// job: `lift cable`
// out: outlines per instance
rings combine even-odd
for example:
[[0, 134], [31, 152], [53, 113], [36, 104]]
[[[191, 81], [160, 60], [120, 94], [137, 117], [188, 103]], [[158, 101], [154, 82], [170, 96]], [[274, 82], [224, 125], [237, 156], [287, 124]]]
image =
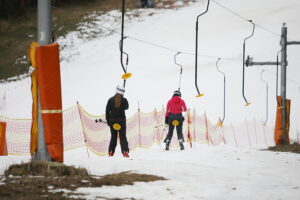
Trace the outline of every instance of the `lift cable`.
[[[242, 19], [242, 20], [249, 21], [248, 19], [242, 16], [236, 12], [220, 3], [215, 0], [212, 0], [212, 2], [218, 5], [224, 9], [228, 11], [234, 15]], [[281, 37], [281, 34], [279, 34], [259, 24], [255, 23], [257, 27], [258, 27], [270, 33], [279, 37]]]

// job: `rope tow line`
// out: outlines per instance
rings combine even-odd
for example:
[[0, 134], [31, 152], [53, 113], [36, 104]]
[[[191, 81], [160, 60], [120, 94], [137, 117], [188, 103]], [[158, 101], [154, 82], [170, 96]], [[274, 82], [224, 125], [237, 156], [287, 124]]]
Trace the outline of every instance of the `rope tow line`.
[[201, 94], [198, 87], [197, 80], [198, 76], [197, 78], [198, 59], [198, 55], [197, 57], [198, 53], [198, 21], [199, 17], [203, 15], [208, 12], [210, 1], [211, 0], [208, 0], [207, 6], [205, 11], [197, 16], [196, 25], [196, 40], [195, 44], [196, 42], [195, 53], [195, 86], [198, 94], [195, 96], [198, 98], [204, 95], [205, 94]]
[[245, 38], [243, 44], [243, 66], [242, 64], [243, 69], [242, 84], [242, 94], [244, 99], [246, 103], [245, 106], [249, 106], [251, 103], [252, 102], [248, 102], [245, 96], [245, 88], [244, 90], [245, 86], [245, 57], [246, 45], [246, 41], [254, 35], [255, 28], [255, 24], [251, 21], [253, 20], [248, 20], [253, 26], [251, 35]]
[[[124, 74], [122, 76], [123, 81], [124, 80], [123, 84], [124, 88], [126, 84], [126, 80], [131, 77], [132, 74], [131, 73], [127, 73], [128, 58], [128, 54], [123, 51], [123, 42], [126, 37], [124, 37], [124, 24], [125, 8], [125, 1], [127, 0], [123, 0], [122, 3], [122, 14], [121, 31], [121, 39], [119, 44], [120, 50], [120, 58], [121, 66], [123, 70]], [[124, 67], [123, 58], [123, 54], [126, 54], [127, 56], [126, 68]]]
[[[132, 74], [131, 73], [127, 73], [128, 66], [129, 60], [129, 54], [127, 53], [123, 50], [121, 51], [121, 40], [120, 39], [119, 46], [120, 52], [121, 52], [123, 52], [121, 53], [126, 55], [126, 67], [125, 69], [126, 73], [122, 75], [121, 79], [122, 78], [125, 82], [128, 78], [130, 78]], [[124, 38], [123, 36], [123, 40], [127, 38], [126, 35]], [[122, 60], [124, 59], [122, 58], [121, 58]]]
[[181, 54], [181, 52], [177, 52], [174, 56], [174, 60], [175, 64], [179, 66], [180, 68], [179, 84], [178, 90], [180, 91], [181, 85], [181, 79], [183, 70], [183, 66], [178, 63], [177, 64], [176, 57], [177, 56], [180, 54]]
[[268, 118], [268, 82], [265, 80], [264, 80], [262, 75], [265, 70], [261, 70], [260, 77], [261, 81], [265, 84], [266, 88], [266, 118], [263, 125], [266, 125]]
[[223, 125], [223, 123], [225, 118], [226, 98], [226, 76], [224, 72], [220, 70], [219, 71], [219, 67], [218, 64], [221, 59], [222, 58], [218, 58], [217, 62], [216, 60], [216, 65], [217, 71], [223, 75], [223, 115], [222, 119], [223, 120], [219, 119], [218, 126], [222, 127]]

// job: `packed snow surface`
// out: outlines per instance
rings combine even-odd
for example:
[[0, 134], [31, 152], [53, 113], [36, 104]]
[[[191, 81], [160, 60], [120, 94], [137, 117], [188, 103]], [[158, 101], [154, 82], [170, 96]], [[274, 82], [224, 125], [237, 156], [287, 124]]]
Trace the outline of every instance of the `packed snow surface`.
[[[216, 60], [220, 57], [219, 67], [226, 75], [226, 116], [225, 123], [241, 123], [247, 118], [264, 120], [266, 116], [265, 86], [260, 77], [261, 69], [266, 69], [262, 77], [269, 83], [269, 98], [268, 125], [273, 126], [275, 120], [276, 102], [275, 79], [276, 70], [275, 66], [246, 68], [245, 96], [253, 104], [245, 108], [242, 93], [242, 44], [244, 39], [251, 34], [252, 24], [234, 15], [212, 1], [208, 13], [199, 18], [199, 54], [213, 56], [209, 57], [199, 56], [198, 71], [198, 85], [201, 93], [206, 95], [199, 99], [195, 99], [194, 73], [195, 29], [196, 16], [205, 10], [206, 1], [198, 1], [180, 9], [172, 10], [157, 10], [153, 9], [133, 11], [139, 13], [137, 18], [128, 17], [125, 21], [125, 35], [131, 36], [124, 40], [124, 49], [129, 55], [128, 71], [134, 75], [127, 81], [125, 95], [131, 105], [126, 116], [131, 116], [140, 107], [142, 111], [149, 112], [155, 108], [160, 109], [167, 101], [178, 87], [180, 69], [174, 62], [173, 57], [178, 51], [184, 52], [177, 57], [177, 62], [183, 65], [183, 71], [181, 88], [182, 96], [188, 107], [193, 108], [201, 115], [205, 110], [209, 119], [215, 121], [222, 115], [223, 103], [223, 77], [216, 69]], [[130, 153], [130, 159], [124, 159], [119, 152], [113, 158], [96, 156], [90, 152], [90, 158], [84, 148], [65, 152], [65, 163], [67, 164], [86, 167], [92, 174], [101, 175], [126, 171], [153, 174], [167, 178], [168, 180], [149, 183], [137, 183], [131, 186], [91, 188], [81, 188], [76, 192], [87, 194], [90, 199], [103, 195], [108, 198], [161, 199], [229, 199], [300, 200], [300, 172], [300, 155], [290, 153], [281, 153], [244, 149], [237, 149], [223, 145], [216, 147], [198, 144], [184, 151], [173, 149], [168, 152], [163, 151], [163, 146], [155, 145], [149, 149], [136, 149]], [[73, 106], [77, 101], [89, 112], [96, 115], [104, 114], [107, 99], [114, 95], [116, 86], [122, 84], [119, 46], [120, 34], [106, 30], [111, 29], [120, 32], [120, 12], [112, 11], [103, 16], [91, 15], [96, 21], [94, 26], [82, 24], [81, 29], [86, 35], [81, 36], [75, 31], [62, 38], [58, 38], [58, 43], [64, 46], [61, 55], [61, 68], [63, 108]], [[288, 40], [299, 40], [300, 31], [299, 22], [300, 2], [296, 0], [283, 1], [279, 0], [218, 0], [218, 2], [244, 17], [258, 24], [253, 37], [247, 41], [247, 54], [253, 56], [255, 61], [276, 61], [276, 56], [280, 48], [279, 43], [282, 23], [286, 22], [288, 29]], [[1, 94], [5, 94], [5, 100], [0, 110], [0, 115], [15, 118], [31, 118], [31, 107], [30, 78], [21, 81], [1, 85]], [[300, 124], [299, 113], [300, 91], [298, 78], [300, 74], [299, 46], [288, 46], [288, 66], [287, 97], [292, 100], [291, 119], [291, 126], [296, 129]], [[10, 156], [0, 158], [0, 175], [9, 164], [28, 161], [29, 157]], [[89, 32], [93, 33], [99, 29], [104, 29], [97, 37], [88, 38]], [[264, 27], [273, 32], [266, 31]]]
[[[131, 199], [132, 198], [139, 200], [168, 199], [172, 200], [187, 199], [215, 199], [223, 199], [240, 200], [241, 198], [251, 200], [255, 199], [298, 200], [300, 197], [300, 174], [298, 170], [300, 166], [300, 155], [291, 153], [279, 153], [275, 152], [233, 148], [223, 145], [215, 147], [202, 144], [194, 144], [192, 149], [186, 145], [186, 150], [180, 152], [179, 148], [171, 148], [169, 152], [163, 150], [164, 145], [155, 145], [148, 149], [137, 149], [130, 152], [130, 158], [123, 158], [118, 145], [115, 157], [101, 157], [89, 152], [89, 158], [85, 148], [81, 148], [65, 152], [65, 164], [84, 167], [91, 173], [95, 175], [103, 175], [127, 171], [150, 174], [164, 177], [168, 180], [146, 183], [138, 182], [133, 185], [115, 186], [106, 186], [99, 188], [79, 188], [76, 192], [85, 194], [87, 199], [94, 199], [98, 196], [109, 198]], [[10, 164], [28, 160], [28, 157], [10, 157], [0, 157], [0, 174], [2, 174], [4, 169]]]

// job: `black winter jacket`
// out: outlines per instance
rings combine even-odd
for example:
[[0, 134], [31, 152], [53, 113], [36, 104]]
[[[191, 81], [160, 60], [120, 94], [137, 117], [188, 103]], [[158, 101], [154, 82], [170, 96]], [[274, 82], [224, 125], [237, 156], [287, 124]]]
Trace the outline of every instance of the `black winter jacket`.
[[106, 120], [109, 124], [112, 121], [122, 121], [126, 120], [125, 109], [126, 111], [129, 107], [127, 99], [123, 97], [121, 99], [121, 104], [119, 108], [116, 108], [115, 105], [114, 100], [114, 96], [108, 100], [106, 107]]

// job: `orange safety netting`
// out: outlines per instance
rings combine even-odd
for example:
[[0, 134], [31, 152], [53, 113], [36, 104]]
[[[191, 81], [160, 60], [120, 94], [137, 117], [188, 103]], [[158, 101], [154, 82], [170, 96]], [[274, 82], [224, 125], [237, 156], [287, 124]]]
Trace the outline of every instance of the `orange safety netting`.
[[[255, 120], [249, 120], [240, 125], [225, 125], [221, 127], [208, 120], [205, 114], [198, 115], [194, 109], [189, 111], [190, 117], [186, 112], [183, 128], [183, 133], [185, 140], [188, 144], [195, 142], [206, 143], [212, 145], [226, 144], [232, 146], [249, 148], [250, 147], [265, 147], [275, 145], [274, 140], [274, 128], [263, 125], [263, 122]], [[107, 155], [110, 138], [110, 130], [107, 124], [101, 122], [96, 123], [95, 120], [100, 119], [104, 120], [106, 116], [94, 116], [86, 112], [79, 104], [63, 111], [63, 133], [64, 151], [80, 147], [86, 147], [97, 155]], [[165, 112], [163, 109], [160, 111], [153, 111], [149, 113], [144, 113], [138, 110], [134, 115], [127, 119], [127, 137], [130, 149], [151, 147], [152, 144], [156, 143], [161, 144], [166, 136], [169, 128], [164, 124]], [[6, 118], [0, 116], [0, 120], [7, 122], [6, 132], [7, 150], [9, 154], [30, 154], [30, 140], [31, 120], [18, 120]], [[175, 128], [171, 144], [171, 146], [178, 146], [177, 134]], [[297, 132], [299, 138], [300, 131]]]

